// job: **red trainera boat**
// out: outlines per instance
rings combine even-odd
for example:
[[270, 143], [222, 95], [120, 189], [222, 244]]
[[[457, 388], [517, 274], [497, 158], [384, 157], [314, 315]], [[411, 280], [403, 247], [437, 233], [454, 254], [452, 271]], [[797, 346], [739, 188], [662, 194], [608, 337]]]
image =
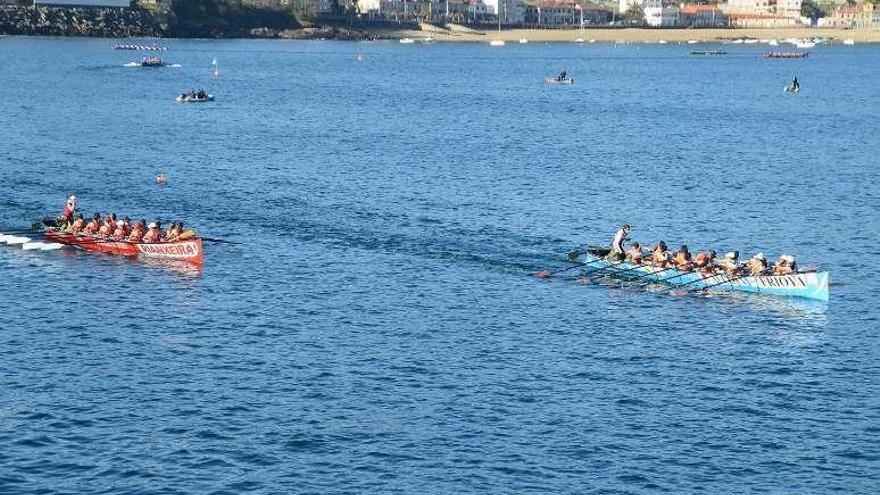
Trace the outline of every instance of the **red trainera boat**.
[[763, 57], [766, 58], [781, 58], [785, 59], [796, 58], [805, 58], [809, 56], [809, 52], [783, 52], [775, 51], [773, 52], [764, 52]]
[[50, 241], [73, 246], [88, 251], [97, 251], [128, 256], [180, 261], [198, 265], [202, 264], [203, 260], [202, 239], [197, 237], [180, 241], [153, 243], [139, 243], [120, 240], [118, 241], [87, 235], [76, 235], [68, 233], [53, 231], [45, 231], [45, 237]]

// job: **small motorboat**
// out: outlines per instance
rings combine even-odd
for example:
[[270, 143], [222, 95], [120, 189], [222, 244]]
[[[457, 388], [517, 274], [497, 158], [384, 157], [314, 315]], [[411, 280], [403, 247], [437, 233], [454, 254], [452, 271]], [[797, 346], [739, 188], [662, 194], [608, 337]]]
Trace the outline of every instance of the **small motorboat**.
[[144, 57], [139, 65], [142, 67], [163, 67], [167, 64], [159, 57]]
[[399, 41], [400, 44], [411, 44], [415, 43], [415, 40], [411, 38], [405, 37], [406, 38], [401, 38]]
[[519, 42], [519, 44], [528, 44], [529, 40], [525, 38], [522, 38], [518, 40]]
[[799, 93], [799, 85], [798, 87], [790, 86], [785, 86], [784, 88], [784, 92], [796, 94]]
[[554, 77], [547, 77], [545, 80], [547, 84], [554, 85], [571, 85], [574, 83], [574, 79], [570, 77], [552, 76]]
[[215, 99], [214, 95], [201, 92], [187, 92], [189, 93], [184, 93], [176, 97], [176, 102], [195, 103], [213, 102]]

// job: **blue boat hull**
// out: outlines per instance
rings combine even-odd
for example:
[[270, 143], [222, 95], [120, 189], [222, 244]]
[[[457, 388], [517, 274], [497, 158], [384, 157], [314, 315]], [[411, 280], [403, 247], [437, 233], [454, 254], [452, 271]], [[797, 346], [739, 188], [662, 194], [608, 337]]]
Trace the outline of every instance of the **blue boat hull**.
[[673, 269], [666, 270], [650, 265], [637, 266], [628, 262], [617, 265], [613, 262], [603, 258], [587, 262], [587, 268], [594, 268], [613, 276], [617, 275], [622, 279], [637, 279], [645, 281], [661, 282], [673, 286], [683, 286], [694, 290], [705, 288], [710, 290], [746, 292], [779, 296], [804, 298], [823, 301], [829, 301], [829, 272], [809, 272], [778, 276], [750, 276], [742, 278], [732, 277], [724, 273], [711, 274]]

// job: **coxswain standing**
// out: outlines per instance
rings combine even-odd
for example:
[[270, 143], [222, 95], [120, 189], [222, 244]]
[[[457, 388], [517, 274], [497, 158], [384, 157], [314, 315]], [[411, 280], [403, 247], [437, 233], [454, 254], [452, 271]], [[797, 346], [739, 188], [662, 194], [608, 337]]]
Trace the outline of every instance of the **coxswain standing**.
[[72, 194], [68, 199], [59, 218], [59, 227], [63, 228], [73, 222], [77, 203], [76, 197]]
[[628, 237], [628, 235], [631, 230], [630, 225], [626, 224], [623, 227], [616, 231], [613, 238], [611, 248], [611, 254], [615, 259], [620, 260], [624, 259], [626, 255], [624, 244]]

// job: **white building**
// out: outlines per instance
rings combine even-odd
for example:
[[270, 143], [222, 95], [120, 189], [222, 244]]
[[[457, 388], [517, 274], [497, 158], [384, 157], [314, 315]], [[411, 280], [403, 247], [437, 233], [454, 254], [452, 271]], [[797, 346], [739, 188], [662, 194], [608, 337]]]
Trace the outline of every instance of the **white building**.
[[526, 7], [524, 0], [484, 0], [487, 7], [487, 13], [495, 15], [500, 13], [502, 22], [506, 24], [522, 24], [524, 21]]
[[680, 8], [675, 4], [671, 2], [664, 2], [661, 0], [648, 0], [642, 3], [642, 6], [647, 24], [654, 27], [677, 27], [680, 23]]

